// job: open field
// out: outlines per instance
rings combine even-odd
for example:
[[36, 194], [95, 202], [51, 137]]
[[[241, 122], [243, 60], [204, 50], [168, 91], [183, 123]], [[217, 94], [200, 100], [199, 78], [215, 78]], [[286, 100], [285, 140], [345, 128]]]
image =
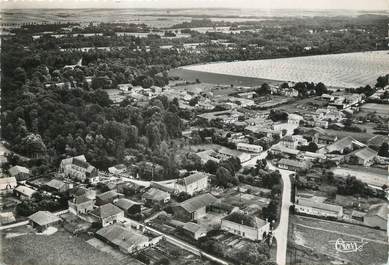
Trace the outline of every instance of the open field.
[[200, 71], [193, 70], [181, 68], [176, 68], [178, 69], [173, 69], [169, 71], [169, 76], [177, 76], [185, 80], [194, 81], [198, 78], [202, 82], [214, 84], [224, 85], [228, 85], [232, 84], [235, 86], [247, 86], [251, 87], [263, 85], [261, 84], [266, 83], [279, 83], [281, 82], [269, 79], [242, 76], [229, 74], [215, 73]]
[[389, 185], [389, 181], [387, 175], [387, 171], [382, 169], [374, 168], [369, 167], [369, 168], [364, 167], [360, 166], [352, 166], [350, 165], [346, 167], [334, 168], [332, 170], [335, 176], [338, 176], [345, 177], [349, 175], [354, 176], [358, 179], [368, 184], [380, 187], [384, 185], [384, 184]]
[[[388, 245], [385, 232], [355, 225], [346, 224], [306, 217], [296, 216], [291, 216], [290, 222], [289, 238], [290, 244], [288, 251], [293, 262], [295, 259], [294, 254], [296, 254], [296, 259], [302, 262], [298, 264], [329, 264], [334, 261], [345, 262], [341, 264], [365, 265], [366, 264], [377, 265], [386, 264], [388, 256], [389, 245]], [[363, 247], [359, 251], [346, 253], [335, 250], [335, 241], [339, 239], [346, 241], [364, 242]], [[294, 253], [295, 248], [291, 246], [296, 246], [296, 252]]]
[[377, 114], [382, 115], [389, 115], [389, 105], [383, 104], [368, 103], [363, 105], [362, 104], [361, 109], [362, 111], [371, 112], [377, 112]]
[[127, 264], [125, 262], [121, 262], [108, 255], [104, 254], [81, 239], [82, 238], [75, 237], [65, 232], [59, 231], [54, 234], [49, 236], [41, 235], [37, 235], [32, 233], [12, 238], [2, 238], [1, 247], [2, 260], [3, 264], [21, 265], [90, 265], [100, 264], [121, 265]]
[[324, 55], [274, 59], [246, 61], [226, 62], [187, 66], [182, 69], [211, 73], [245, 77], [254, 78], [261, 78], [271, 80], [279, 80], [299, 82], [304, 81], [317, 83], [322, 82], [328, 86], [351, 87], [357, 87], [369, 84], [374, 85], [378, 76], [389, 73], [389, 51], [374, 51], [372, 52], [364, 52]]

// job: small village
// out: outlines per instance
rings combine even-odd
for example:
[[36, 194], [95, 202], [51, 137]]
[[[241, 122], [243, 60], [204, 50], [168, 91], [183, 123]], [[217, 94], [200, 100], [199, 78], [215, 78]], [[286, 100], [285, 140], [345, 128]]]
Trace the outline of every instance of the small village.
[[[206, 262], [228, 264], [238, 258], [239, 250], [249, 249], [253, 243], [263, 245], [263, 254], [268, 256], [287, 240], [289, 234], [275, 233], [288, 223], [282, 215], [282, 211], [312, 220], [327, 220], [375, 230], [387, 230], [387, 210], [385, 198], [389, 183], [386, 174], [389, 161], [388, 136], [380, 133], [367, 139], [365, 132], [378, 128], [388, 134], [382, 125], [389, 117], [366, 111], [363, 107], [381, 91], [388, 91], [389, 87], [377, 88], [375, 93], [368, 97], [363, 93], [351, 93], [332, 87], [319, 95], [312, 89], [309, 103], [301, 99], [294, 83], [265, 84], [258, 88], [213, 85], [177, 80], [168, 86], [145, 89], [121, 83], [116, 91], [108, 94], [115, 105], [126, 99], [139, 104], [154, 97], [165, 96], [170, 100], [177, 100], [181, 109], [191, 111], [195, 109], [201, 113], [190, 120], [183, 120], [185, 128], [179, 141], [182, 148], [195, 156], [198, 163], [194, 170], [180, 169], [178, 179], [157, 181], [164, 167], [152, 161], [139, 161], [133, 156], [126, 156], [124, 162], [102, 171], [89, 163], [83, 154], [63, 159], [51, 180], [33, 175], [29, 168], [15, 164], [5, 172], [0, 184], [2, 197], [0, 219], [3, 231], [13, 230], [21, 225], [29, 227], [36, 233], [52, 234], [61, 229], [81, 239], [99, 250], [114, 255], [126, 254], [126, 260], [131, 256], [133, 264], [163, 264], [164, 259], [180, 265], [183, 253], [189, 253], [193, 260], [205, 258]], [[24, 217], [24, 212], [43, 200], [47, 204], [34, 214]], [[3, 151], [2, 164], [8, 163], [9, 156]], [[291, 209], [283, 209], [288, 200]], [[183, 251], [172, 251], [176, 246]], [[285, 186], [287, 178], [290, 186]]]

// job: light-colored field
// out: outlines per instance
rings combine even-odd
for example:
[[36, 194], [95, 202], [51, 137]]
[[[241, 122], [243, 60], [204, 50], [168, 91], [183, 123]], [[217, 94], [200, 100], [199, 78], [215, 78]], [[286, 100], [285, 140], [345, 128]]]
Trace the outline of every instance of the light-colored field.
[[337, 176], [345, 177], [348, 176], [354, 176], [358, 179], [368, 184], [380, 187], [384, 185], [384, 184], [389, 185], [389, 180], [387, 176], [388, 175], [386, 171], [384, 170], [372, 168], [359, 167], [355, 167], [347, 166], [349, 167], [334, 168], [333, 171], [336, 177]]
[[[336, 261], [346, 261], [342, 264], [366, 265], [365, 264], [377, 265], [386, 264], [388, 257], [388, 253], [389, 247], [387, 241], [386, 232], [355, 225], [346, 224], [306, 217], [295, 216], [291, 218], [289, 238], [290, 242], [295, 244], [301, 249], [306, 249], [305, 253], [298, 251], [297, 258], [302, 260], [301, 264], [329, 264]], [[344, 253], [336, 250], [335, 243], [339, 239], [346, 241], [358, 242], [358, 244], [364, 243], [363, 247], [359, 250], [355, 252]]]
[[377, 112], [378, 114], [382, 114], [389, 115], [389, 105], [382, 104], [368, 103], [361, 106], [361, 108], [362, 110], [370, 112]]
[[231, 75], [276, 80], [295, 81], [322, 82], [328, 86], [351, 87], [357, 87], [369, 84], [374, 85], [378, 76], [389, 73], [389, 51], [374, 51], [372, 52], [365, 52], [325, 55], [299, 57], [262, 60], [227, 62], [213, 63], [209, 64], [186, 66], [182, 68], [197, 71]]

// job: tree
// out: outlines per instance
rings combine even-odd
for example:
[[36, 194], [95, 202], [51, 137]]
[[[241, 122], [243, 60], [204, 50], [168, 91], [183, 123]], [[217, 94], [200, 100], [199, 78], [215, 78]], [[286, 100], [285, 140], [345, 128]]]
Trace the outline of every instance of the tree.
[[212, 160], [208, 160], [204, 165], [204, 171], [211, 174], [216, 174], [216, 170], [218, 169], [218, 163]]
[[145, 88], [149, 88], [154, 85], [154, 80], [150, 77], [148, 76], [142, 80], [142, 87]]
[[386, 142], [384, 142], [380, 147], [378, 153], [379, 156], [388, 157], [389, 157], [389, 144]]
[[267, 95], [271, 93], [271, 89], [269, 85], [267, 83], [263, 83], [261, 86], [261, 87], [256, 88], [255, 91], [256, 92], [258, 96], [262, 96]]
[[319, 82], [315, 87], [315, 91], [316, 95], [321, 96], [323, 94], [328, 93], [328, 89], [327, 88], [323, 83]]

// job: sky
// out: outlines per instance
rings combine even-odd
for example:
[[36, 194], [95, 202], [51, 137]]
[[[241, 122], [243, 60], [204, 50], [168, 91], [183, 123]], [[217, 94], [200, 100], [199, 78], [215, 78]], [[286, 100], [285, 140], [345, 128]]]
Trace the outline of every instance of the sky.
[[219, 7], [230, 8], [247, 8], [270, 9], [280, 9], [284, 8], [293, 9], [341, 9], [364, 10], [377, 10], [382, 11], [389, 10], [389, 0], [0, 0], [0, 4], [1, 8], [85, 8], [215, 8]]

